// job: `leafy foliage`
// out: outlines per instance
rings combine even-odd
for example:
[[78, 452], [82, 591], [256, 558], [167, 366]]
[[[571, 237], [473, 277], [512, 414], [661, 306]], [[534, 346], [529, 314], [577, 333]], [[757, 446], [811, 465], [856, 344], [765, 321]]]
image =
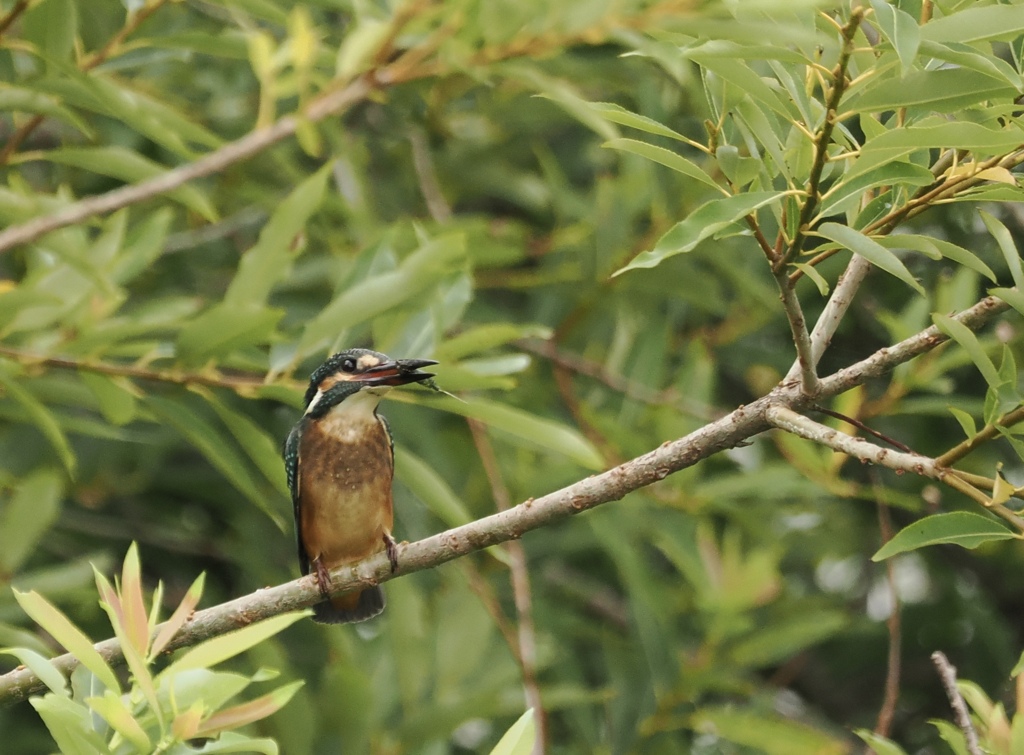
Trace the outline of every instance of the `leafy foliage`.
[[[766, 393], [787, 374], [796, 353], [779, 286], [788, 286], [812, 323], [851, 258], [874, 267], [818, 367], [822, 376], [934, 324], [954, 341], [838, 397], [830, 408], [957, 468], [958, 492], [942, 492], [925, 480], [866, 469], [813, 443], [773, 432], [603, 508], [525, 538], [537, 635], [533, 672], [549, 719], [536, 727], [560, 752], [849, 752], [854, 728], [873, 728], [882, 696], [893, 595], [903, 599], [904, 690], [892, 735], [912, 750], [937, 741], [927, 719], [947, 712], [927, 655], [939, 645], [995, 700], [1019, 649], [1020, 547], [991, 512], [1011, 522], [1022, 481], [1018, 314], [979, 334], [948, 317], [991, 291], [1022, 313], [1019, 212], [1024, 11], [1018, 2], [773, 3], [413, 0], [407, 3], [8, 1], [0, 3], [0, 219], [8, 234], [36, 221], [49, 226], [0, 255], [0, 579], [21, 591], [0, 590], [0, 638], [52, 688], [34, 703], [46, 723], [91, 732], [94, 710], [127, 747], [218, 728], [180, 701], [173, 718], [160, 691], [171, 676], [194, 679], [193, 699], [228, 701], [238, 690], [206, 668], [234, 646], [227, 640], [151, 673], [136, 567], [123, 573], [119, 591], [99, 577], [105, 607], [132, 652], [127, 709], [116, 673], [88, 652], [86, 638], [105, 632], [88, 585], [135, 539], [172, 608], [204, 569], [207, 599], [217, 603], [297, 574], [279, 446], [297, 416], [306, 375], [333, 349], [367, 344], [393, 355], [439, 359], [439, 384], [465, 401], [410, 389], [383, 406], [397, 435], [397, 535], [412, 540], [530, 498], [652, 449]], [[327, 630], [303, 622], [254, 646], [227, 676], [241, 683], [278, 667], [297, 701], [238, 733], [287, 751], [453, 752], [486, 750], [521, 713], [523, 670], [506, 549], [494, 548], [450, 566], [390, 582], [385, 617], [366, 627]], [[61, 694], [26, 612], [87, 663], [89, 686]], [[896, 559], [892, 584], [870, 560], [879, 547], [878, 503], [909, 529], [888, 550], [942, 542], [980, 545], [975, 551], [930, 547]], [[0, 727], [19, 752], [52, 748], [50, 734], [18, 712], [0, 709]], [[65, 223], [62, 214], [122, 191], [123, 201]], [[481, 423], [498, 467], [490, 471], [466, 419]]]

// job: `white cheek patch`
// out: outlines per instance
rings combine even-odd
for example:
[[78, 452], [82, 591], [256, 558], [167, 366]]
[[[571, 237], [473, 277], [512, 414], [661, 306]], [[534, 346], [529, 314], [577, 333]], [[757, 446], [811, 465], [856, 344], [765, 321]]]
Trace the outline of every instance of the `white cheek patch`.
[[311, 400], [304, 413], [304, 416], [310, 414], [322, 398], [324, 394], [323, 390], [318, 389], [312, 400]]

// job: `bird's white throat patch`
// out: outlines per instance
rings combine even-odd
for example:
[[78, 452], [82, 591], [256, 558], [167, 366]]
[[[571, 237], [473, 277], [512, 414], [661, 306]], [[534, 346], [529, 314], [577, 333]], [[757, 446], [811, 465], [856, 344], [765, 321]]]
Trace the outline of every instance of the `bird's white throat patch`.
[[[375, 421], [374, 412], [381, 399], [391, 390], [391, 386], [368, 386], [349, 396], [331, 408], [325, 418], [334, 418], [356, 424], [362, 421]], [[304, 413], [308, 416], [322, 399], [325, 392], [322, 390], [318, 390]]]

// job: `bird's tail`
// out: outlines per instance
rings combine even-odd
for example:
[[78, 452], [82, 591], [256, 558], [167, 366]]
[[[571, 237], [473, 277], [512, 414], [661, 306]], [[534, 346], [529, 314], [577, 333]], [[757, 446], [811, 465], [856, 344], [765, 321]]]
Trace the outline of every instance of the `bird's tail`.
[[313, 620], [319, 623], [330, 624], [338, 624], [360, 622], [377, 616], [384, 610], [385, 604], [383, 589], [379, 586], [371, 586], [359, 592], [348, 593], [315, 605]]

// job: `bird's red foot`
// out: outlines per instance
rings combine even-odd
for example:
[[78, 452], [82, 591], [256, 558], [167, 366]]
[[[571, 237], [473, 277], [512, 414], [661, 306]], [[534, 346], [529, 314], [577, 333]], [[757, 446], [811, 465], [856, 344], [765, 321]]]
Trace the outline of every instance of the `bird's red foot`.
[[395, 539], [388, 533], [384, 533], [383, 538], [385, 544], [385, 548], [391, 567], [392, 573], [396, 571], [398, 566], [398, 548]]
[[325, 597], [329, 597], [330, 593], [331, 582], [329, 574], [327, 569], [319, 558], [315, 558], [313, 562], [317, 584], [321, 593]]

